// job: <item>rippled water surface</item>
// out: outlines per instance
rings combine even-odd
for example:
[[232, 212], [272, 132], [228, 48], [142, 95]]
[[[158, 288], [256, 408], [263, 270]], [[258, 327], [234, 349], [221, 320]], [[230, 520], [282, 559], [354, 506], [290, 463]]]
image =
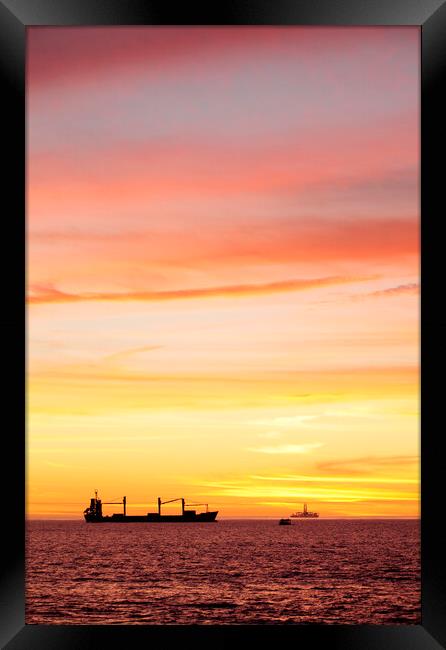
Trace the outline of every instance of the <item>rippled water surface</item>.
[[87, 524], [83, 522], [34, 521], [27, 524], [27, 591], [26, 622], [42, 624], [280, 624], [286, 623], [413, 624], [420, 622], [419, 521], [343, 521], [337, 520], [295, 521], [292, 526], [279, 526], [277, 521], [222, 520], [214, 523], [188, 524]]

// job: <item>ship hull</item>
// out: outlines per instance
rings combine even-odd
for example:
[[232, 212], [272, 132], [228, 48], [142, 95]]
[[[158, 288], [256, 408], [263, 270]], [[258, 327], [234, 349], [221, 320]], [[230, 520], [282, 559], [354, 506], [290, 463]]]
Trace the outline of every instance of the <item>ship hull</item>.
[[85, 514], [85, 521], [88, 523], [189, 523], [214, 522], [219, 511], [214, 511], [195, 514], [195, 513], [181, 515], [160, 515], [156, 513], [149, 513], [146, 515], [132, 515], [114, 514], [110, 516], [103, 516], [99, 517], [91, 514]]

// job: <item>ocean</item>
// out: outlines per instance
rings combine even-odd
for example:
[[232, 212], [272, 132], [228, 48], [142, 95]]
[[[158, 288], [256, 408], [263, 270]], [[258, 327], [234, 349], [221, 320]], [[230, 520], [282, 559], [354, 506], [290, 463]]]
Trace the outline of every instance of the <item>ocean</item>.
[[291, 526], [278, 526], [278, 520], [221, 520], [215, 523], [113, 524], [87, 524], [83, 521], [28, 521], [27, 526], [26, 555], [26, 623], [54, 625], [127, 624], [153, 625], [188, 624], [236, 625], [245, 624], [419, 624], [421, 612], [420, 587], [420, 522], [412, 520], [319, 520], [295, 520]]

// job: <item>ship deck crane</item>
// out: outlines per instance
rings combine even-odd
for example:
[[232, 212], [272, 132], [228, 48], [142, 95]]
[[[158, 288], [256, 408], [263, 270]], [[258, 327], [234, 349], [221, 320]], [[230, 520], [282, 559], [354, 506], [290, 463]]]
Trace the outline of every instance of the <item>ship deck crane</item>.
[[184, 516], [185, 502], [184, 498], [177, 498], [164, 501], [163, 500], [162, 502], [160, 497], [158, 497], [158, 514], [161, 515], [161, 505], [178, 501], [182, 501], [182, 513]]
[[184, 505], [189, 506], [206, 506], [206, 512], [208, 512], [208, 503], [189, 503]]
[[122, 500], [123, 501], [107, 502], [103, 502], [103, 505], [120, 504], [122, 503], [123, 507], [123, 511], [124, 517], [126, 514], [126, 496], [124, 496]]
[[182, 515], [184, 515], [186, 506], [206, 506], [206, 512], [208, 512], [208, 504], [206, 503], [190, 503], [186, 504], [184, 498], [177, 498], [164, 501], [163, 500], [162, 502], [160, 497], [158, 497], [158, 514], [161, 515], [161, 507], [162, 505], [178, 501], [181, 501], [182, 505]]

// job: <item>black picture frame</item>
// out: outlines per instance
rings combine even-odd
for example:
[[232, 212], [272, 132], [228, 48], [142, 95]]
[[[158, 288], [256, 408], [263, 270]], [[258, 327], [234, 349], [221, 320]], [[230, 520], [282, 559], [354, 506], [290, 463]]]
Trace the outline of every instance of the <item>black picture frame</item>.
[[[187, 3], [176, 6], [157, 0], [0, 0], [0, 65], [2, 84], [4, 181], [2, 185], [3, 206], [4, 248], [2, 252], [4, 289], [7, 295], [0, 322], [3, 329], [6, 386], [4, 396], [4, 408], [10, 422], [3, 432], [3, 467], [12, 469], [3, 491], [3, 567], [0, 591], [0, 643], [9, 650], [44, 648], [101, 648], [109, 645], [130, 648], [154, 644], [211, 645], [222, 647], [240, 640], [247, 642], [291, 642], [305, 648], [317, 645], [347, 649], [425, 650], [446, 647], [445, 563], [446, 539], [442, 508], [442, 477], [445, 465], [442, 449], [442, 414], [446, 319], [443, 315], [441, 247], [442, 198], [446, 137], [443, 123], [446, 107], [442, 92], [446, 62], [446, 0], [287, 0], [208, 3], [202, 6]], [[26, 315], [23, 298], [26, 271], [25, 202], [25, 35], [28, 26], [138, 25], [416, 25], [421, 27], [422, 40], [421, 171], [421, 323], [422, 327], [421, 350], [422, 367], [421, 398], [422, 624], [410, 626], [279, 625], [257, 626], [59, 626], [24, 625], [24, 595], [25, 555], [24, 532], [26, 415], [25, 401], [26, 387], [25, 357]]]

